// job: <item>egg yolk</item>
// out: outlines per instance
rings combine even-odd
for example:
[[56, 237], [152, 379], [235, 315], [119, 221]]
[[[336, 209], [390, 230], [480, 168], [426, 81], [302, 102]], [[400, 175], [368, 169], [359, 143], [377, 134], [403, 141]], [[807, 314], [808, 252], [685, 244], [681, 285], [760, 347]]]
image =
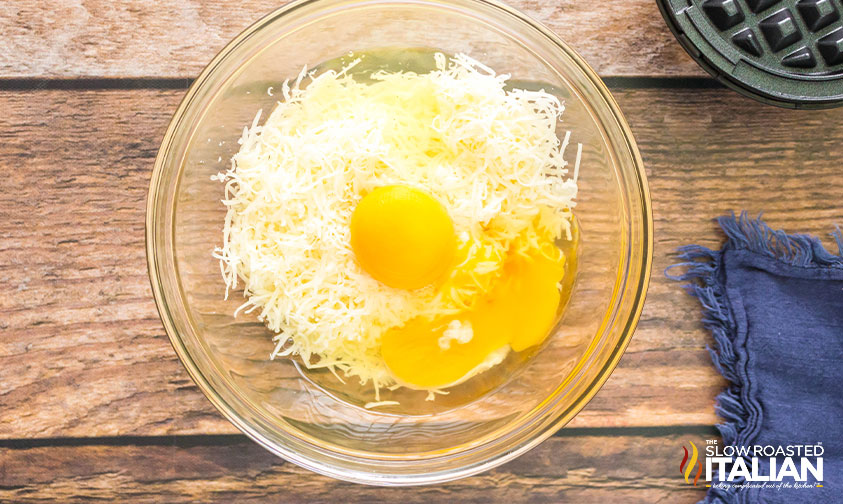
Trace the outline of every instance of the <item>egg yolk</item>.
[[379, 187], [362, 198], [353, 212], [350, 225], [351, 245], [360, 266], [373, 277], [388, 286], [404, 289], [416, 289], [434, 283], [452, 267], [456, 244], [454, 226], [444, 206], [432, 196], [422, 190], [402, 185]]
[[[458, 318], [449, 318], [433, 320], [418, 317], [399, 328], [393, 328], [384, 334], [381, 344], [381, 354], [392, 374], [403, 384], [414, 388], [429, 389], [443, 388], [458, 381], [484, 361], [489, 354], [505, 345], [506, 341], [502, 334], [493, 332], [480, 334], [472, 327], [473, 334], [470, 340], [464, 343], [453, 340], [446, 350], [439, 343], [450, 322]], [[470, 321], [460, 321], [470, 326]]]
[[[433, 320], [419, 317], [411, 320], [403, 326], [391, 329], [385, 333], [381, 342], [381, 354], [388, 368], [399, 381], [408, 386], [425, 389], [443, 388], [456, 383], [480, 365], [494, 352], [508, 345], [515, 351], [521, 351], [542, 342], [548, 335], [556, 320], [561, 299], [558, 284], [564, 275], [565, 256], [557, 247], [549, 245], [521, 254], [513, 254], [506, 262], [501, 275], [491, 290], [468, 311], [456, 316]], [[466, 342], [451, 339], [446, 346], [442, 344], [442, 336], [454, 319], [471, 328], [471, 339]]]
[[532, 251], [524, 255], [517, 254], [507, 261], [503, 274], [493, 290], [481, 300], [472, 313], [473, 325], [479, 333], [495, 331], [505, 334], [508, 342], [513, 350], [518, 352], [540, 343], [546, 338], [555, 323], [561, 300], [559, 283], [564, 275], [565, 256], [555, 245], [552, 250]]

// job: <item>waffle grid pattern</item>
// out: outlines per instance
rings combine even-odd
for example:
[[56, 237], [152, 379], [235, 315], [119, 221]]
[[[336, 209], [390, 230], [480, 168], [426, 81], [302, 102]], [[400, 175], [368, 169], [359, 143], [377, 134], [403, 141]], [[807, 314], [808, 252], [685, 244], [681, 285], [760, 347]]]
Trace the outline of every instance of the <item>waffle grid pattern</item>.
[[720, 34], [746, 57], [762, 67], [781, 72], [803, 75], [830, 75], [843, 74], [843, 0], [692, 0]]

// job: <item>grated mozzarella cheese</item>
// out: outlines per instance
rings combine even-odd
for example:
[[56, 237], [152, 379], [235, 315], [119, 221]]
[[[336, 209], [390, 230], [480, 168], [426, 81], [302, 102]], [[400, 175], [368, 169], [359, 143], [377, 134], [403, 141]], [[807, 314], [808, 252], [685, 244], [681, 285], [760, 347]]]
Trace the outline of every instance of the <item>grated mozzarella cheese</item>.
[[442, 336], [438, 340], [438, 345], [443, 350], [449, 350], [453, 341], [455, 341], [460, 344], [465, 344], [471, 341], [473, 337], [473, 329], [470, 322], [466, 322], [464, 323], [459, 320], [454, 320], [449, 323], [447, 327], [443, 332]]
[[[426, 74], [380, 72], [370, 76], [372, 83], [357, 82], [346, 69], [315, 74], [303, 70], [295, 81], [282, 83], [278, 105], [262, 125], [260, 111], [239, 140], [240, 148], [227, 171], [214, 177], [224, 183], [226, 213], [222, 247], [216, 249], [227, 294], [241, 285], [246, 302], [237, 311], [253, 312], [275, 333], [276, 348], [271, 357], [298, 355], [309, 368], [326, 367], [380, 388], [396, 385], [379, 355], [379, 340], [384, 331], [417, 316], [457, 312], [461, 302], [488, 285], [483, 279], [499, 274], [500, 258], [532, 228], [554, 238], [570, 233], [570, 219], [577, 188], [562, 156], [570, 134], [561, 143], [555, 131], [564, 107], [555, 96], [542, 91], [506, 90], [508, 75], [496, 75], [492, 70], [462, 54], [451, 58], [436, 54], [437, 70]], [[366, 274], [355, 261], [350, 245], [349, 226], [351, 213], [362, 196], [375, 187], [399, 183], [422, 188], [444, 203], [471, 262], [470, 281], [452, 281], [448, 289], [427, 288], [411, 292], [387, 287]]]

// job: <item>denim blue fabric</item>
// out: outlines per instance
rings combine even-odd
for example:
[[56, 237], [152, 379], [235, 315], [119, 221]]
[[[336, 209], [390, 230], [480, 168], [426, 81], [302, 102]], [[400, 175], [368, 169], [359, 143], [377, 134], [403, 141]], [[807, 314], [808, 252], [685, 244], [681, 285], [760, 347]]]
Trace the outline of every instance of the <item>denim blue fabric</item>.
[[[732, 215], [718, 220], [728, 240], [719, 252], [698, 246], [683, 247], [678, 251], [682, 262], [669, 268], [666, 274], [673, 279], [694, 281], [687, 289], [703, 304], [703, 323], [714, 335], [715, 346], [710, 349], [714, 365], [729, 382], [729, 387], [718, 396], [716, 410], [725, 422], [718, 426], [725, 446], [782, 445], [823, 445], [823, 488], [774, 489], [768, 488], [710, 488], [704, 503], [843, 503], [843, 256], [843, 236], [837, 230], [838, 255], [828, 252], [816, 237], [772, 231], [760, 218], [750, 219], [744, 212], [739, 219]], [[768, 459], [763, 456], [759, 474], [769, 474]], [[682, 267], [686, 273], [672, 276], [673, 267]]]

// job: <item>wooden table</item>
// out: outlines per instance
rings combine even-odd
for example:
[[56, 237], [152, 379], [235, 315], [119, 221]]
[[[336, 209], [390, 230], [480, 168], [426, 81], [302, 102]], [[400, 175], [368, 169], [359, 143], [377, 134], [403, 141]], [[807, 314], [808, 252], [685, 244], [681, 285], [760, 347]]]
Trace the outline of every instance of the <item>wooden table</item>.
[[560, 433], [514, 462], [478, 476], [434, 487], [385, 489], [343, 483], [309, 473], [269, 454], [243, 436], [214, 410], [181, 367], [158, 320], [147, 277], [144, 247], [144, 207], [150, 172], [162, 134], [189, 81], [231, 37], [281, 2], [274, 0], [81, 0], [77, 1], [5, 0], [0, 7], [0, 216], [0, 502], [104, 500], [130, 502], [439, 502], [696, 502], [704, 491], [685, 484], [678, 472], [683, 442], [714, 437], [713, 400], [725, 383], [712, 366], [705, 346], [712, 342], [701, 326], [698, 304], [661, 275], [677, 246], [692, 242], [717, 247], [723, 238], [711, 219], [732, 210], [764, 211], [771, 226], [826, 236], [834, 223], [843, 223], [843, 111], [799, 112], [762, 105], [722, 88], [704, 74], [674, 41], [652, 0], [608, 0], [601, 2], [514, 0], [510, 2], [550, 26], [580, 52], [610, 84], [637, 137], [649, 176], [656, 226], [654, 274], [641, 322], [622, 362], [594, 400]]

